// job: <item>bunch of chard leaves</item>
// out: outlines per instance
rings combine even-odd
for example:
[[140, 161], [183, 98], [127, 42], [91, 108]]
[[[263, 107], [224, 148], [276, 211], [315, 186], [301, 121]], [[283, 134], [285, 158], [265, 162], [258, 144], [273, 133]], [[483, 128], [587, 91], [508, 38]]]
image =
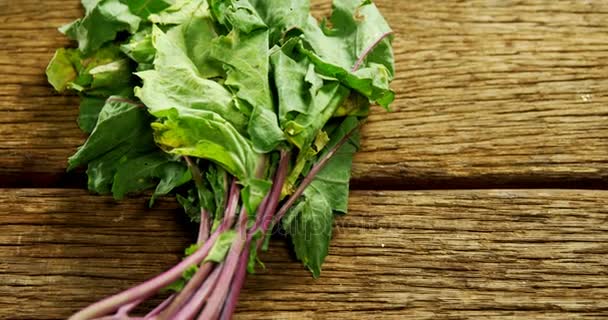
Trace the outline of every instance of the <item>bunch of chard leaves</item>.
[[140, 285], [93, 305], [74, 315], [72, 319], [91, 319], [114, 313], [124, 316], [144, 300], [163, 289], [176, 291], [162, 305], [149, 312], [148, 317], [217, 319], [231, 318], [247, 270], [252, 273], [258, 260], [257, 252], [265, 248], [273, 227], [280, 227], [290, 235], [297, 256], [317, 278], [329, 247], [334, 214], [346, 214], [352, 158], [359, 146], [358, 129], [374, 103], [388, 108], [395, 97], [389, 86], [395, 74], [391, 29], [371, 0], [334, 0], [332, 17], [319, 23], [311, 14], [308, 0], [82, 0], [85, 16], [59, 29], [77, 44], [77, 48], [58, 49], [47, 69], [48, 82], [59, 92], [71, 92], [81, 96], [79, 126], [90, 137], [69, 160], [69, 169], [86, 166], [89, 190], [123, 199], [126, 195], [153, 190], [150, 206], [157, 197], [173, 193], [193, 221], [200, 224], [198, 242], [188, 249], [184, 260], [168, 271]]

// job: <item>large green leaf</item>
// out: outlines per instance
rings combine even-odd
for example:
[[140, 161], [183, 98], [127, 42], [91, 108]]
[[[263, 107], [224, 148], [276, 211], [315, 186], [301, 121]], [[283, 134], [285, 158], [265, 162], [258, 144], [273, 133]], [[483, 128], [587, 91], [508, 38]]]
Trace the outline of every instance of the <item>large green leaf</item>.
[[273, 45], [279, 43], [280, 41], [289, 31], [301, 28], [307, 21], [310, 14], [310, 0], [251, 0], [251, 2], [270, 30], [270, 43]]
[[150, 125], [150, 118], [142, 106], [131, 102], [120, 97], [112, 97], [107, 100], [100, 113], [95, 127], [87, 141], [69, 161], [69, 169], [88, 164], [89, 190], [103, 194], [112, 192], [115, 198], [120, 199], [129, 193], [147, 190], [156, 186], [156, 190], [151, 200], [151, 204], [155, 197], [166, 194], [176, 187], [188, 182], [191, 178], [190, 174], [185, 165], [179, 161], [163, 153], [155, 146]]
[[388, 85], [394, 76], [394, 62], [393, 53], [390, 45], [391, 37], [391, 30], [375, 5], [370, 0], [334, 0], [334, 9], [330, 19], [332, 27], [328, 29], [325, 24], [319, 25], [312, 15], [302, 29], [303, 33], [300, 50], [307, 55], [315, 65], [318, 72], [326, 76], [338, 79], [346, 85], [385, 107], [389, 106], [394, 99], [394, 93]]
[[[176, 108], [179, 112], [190, 108], [213, 111], [231, 123], [238, 131], [247, 135], [258, 152], [269, 152], [285, 139], [275, 113], [269, 83], [268, 74], [269, 68], [267, 31], [263, 30], [244, 35], [234, 31], [227, 36], [213, 37], [215, 32], [208, 18], [195, 18], [165, 33], [156, 27], [153, 32], [153, 42], [157, 52], [154, 69], [137, 73], [144, 80], [144, 86], [135, 93], [149, 108], [152, 114], [160, 118], [166, 110]], [[226, 78], [223, 85], [211, 79], [225, 74]], [[207, 30], [202, 37], [199, 30]], [[227, 90], [224, 85], [231, 89], [233, 93]]]
[[208, 79], [212, 78], [216, 78], [224, 76], [224, 70], [221, 64], [209, 57], [209, 53], [212, 47], [212, 42], [218, 35], [214, 23], [210, 17], [193, 17], [193, 18], [170, 30], [167, 33], [168, 38], [183, 51], [196, 67], [200, 76]]
[[120, 46], [121, 51], [134, 61], [138, 63], [138, 69], [142, 70], [142, 65], [146, 67], [151, 67], [156, 54], [156, 50], [153, 45], [152, 40], [152, 27], [146, 27], [131, 36], [127, 42]]
[[310, 270], [315, 278], [319, 278], [321, 271], [321, 267], [328, 253], [329, 244], [332, 235], [333, 219], [333, 214], [331, 208], [323, 194], [315, 194], [315, 192], [308, 192], [307, 196], [290, 210], [290, 212], [283, 218], [282, 223], [283, 227], [289, 234], [293, 244], [297, 258]]
[[130, 11], [128, 6], [119, 0], [82, 0], [86, 13], [85, 17], [60, 28], [60, 30], [70, 38], [78, 41], [80, 50], [86, 55], [91, 53], [97, 50], [107, 43], [114, 40], [119, 32], [124, 31], [135, 33], [139, 27], [141, 19]]
[[307, 148], [311, 145], [321, 129], [343, 103], [349, 94], [350, 90], [343, 86], [336, 80], [326, 80], [316, 74], [314, 67], [306, 57], [300, 57], [299, 62], [293, 59], [281, 50], [277, 50], [271, 57], [274, 71], [275, 86], [277, 91], [279, 104], [279, 118], [282, 126], [290, 142], [302, 150]]
[[[346, 214], [348, 205], [349, 186], [353, 157], [359, 148], [360, 135], [356, 131], [349, 139], [336, 153], [326, 165], [318, 174], [307, 190], [312, 189], [325, 196], [333, 211]], [[331, 138], [324, 151], [319, 156], [320, 158], [324, 156], [347, 134], [358, 127], [360, 121], [355, 117], [348, 117], [338, 126], [329, 132]]]
[[184, 164], [169, 156], [159, 151], [149, 153], [141, 156], [134, 159], [130, 159], [120, 164], [114, 178], [112, 189], [112, 193], [116, 199], [121, 199], [129, 193], [144, 191], [156, 187], [155, 191], [151, 199], [152, 205], [156, 197], [168, 194], [175, 188], [184, 184], [192, 179], [190, 172]]
[[285, 138], [279, 126], [275, 112], [269, 82], [269, 55], [268, 30], [260, 30], [247, 34], [243, 34], [234, 29], [230, 34], [216, 38], [213, 43], [210, 53], [210, 57], [222, 63], [227, 75], [225, 85], [231, 88], [242, 104], [248, 104], [252, 109], [247, 131], [257, 151], [262, 152], [268, 152], [274, 149]]
[[47, 79], [57, 92], [63, 92], [68, 89], [70, 83], [74, 82], [79, 75], [79, 71], [73, 62], [80, 60], [75, 50], [60, 48], [55, 53], [46, 70]]
[[166, 114], [167, 118], [152, 124], [155, 134], [155, 140], [171, 154], [185, 155], [212, 160], [220, 164], [230, 172], [241, 180], [246, 180], [254, 175], [259, 162], [260, 155], [254, 151], [250, 143], [226, 120], [214, 112], [199, 110], [192, 110], [189, 114], [183, 113]]
[[173, 5], [157, 13], [149, 15], [148, 20], [156, 24], [171, 25], [178, 25], [188, 21], [194, 17], [202, 17], [209, 16], [209, 13], [207, 0], [177, 0]]
[[153, 14], [158, 13], [171, 6], [173, 2], [172, 0], [121, 0], [121, 2], [127, 4], [131, 12], [135, 14], [144, 19], [148, 18], [149, 15]]
[[49, 81], [57, 91], [62, 92], [69, 90], [90, 96], [106, 98], [112, 95], [132, 95], [132, 88], [133, 82], [132, 71], [132, 67], [127, 56], [121, 53], [118, 47], [111, 45], [103, 48], [90, 55], [84, 55], [76, 49], [59, 49], [50, 62], [46, 70], [47, 77]]
[[210, 0], [211, 10], [216, 20], [231, 32], [227, 35], [218, 37], [214, 40], [208, 56], [217, 61], [221, 62], [226, 73], [225, 85], [231, 89], [239, 99], [238, 104], [241, 110], [250, 116], [248, 128], [248, 134], [256, 150], [263, 153], [269, 152], [285, 139], [278, 123], [272, 98], [269, 81], [269, 32], [265, 23], [249, 0]]
[[221, 36], [215, 39], [212, 45], [210, 55], [212, 58], [222, 62], [227, 73], [226, 85], [233, 88], [239, 98], [247, 102], [252, 106], [272, 110], [272, 97], [268, 80], [269, 64], [268, 60], [269, 56], [269, 50], [268, 33], [265, 29], [249, 33], [245, 33], [233, 31], [226, 36]]
[[152, 114], [158, 117], [162, 117], [171, 112], [175, 112], [187, 114], [200, 110], [212, 111], [230, 123], [239, 133], [246, 133], [247, 119], [245, 115], [237, 109], [232, 94], [218, 82], [204, 78], [198, 69], [185, 51], [183, 33], [174, 32], [170, 34], [165, 34], [160, 29], [154, 28], [154, 45], [157, 51], [154, 70], [147, 70], [136, 74], [143, 79], [143, 88], [136, 88], [136, 94], [147, 107]]
[[115, 147], [106, 153], [90, 160], [86, 171], [88, 179], [88, 189], [93, 192], [100, 194], [110, 194], [112, 191], [112, 186], [114, 179], [114, 177], [119, 167], [119, 164], [126, 161], [137, 157], [141, 154], [153, 151], [152, 146], [146, 150], [132, 150], [130, 144], [120, 144]]
[[105, 104], [106, 99], [102, 98], [90, 97], [86, 96], [82, 97], [79, 109], [80, 111], [78, 120], [78, 124], [81, 130], [85, 132], [90, 134], [94, 129], [97, 123], [98, 117], [102, 109]]
[[[357, 132], [351, 136], [348, 141], [338, 150], [336, 154], [317, 175], [311, 184], [305, 191], [300, 201], [287, 213], [282, 222], [282, 226], [290, 235], [298, 258], [309, 268], [315, 277], [320, 276], [321, 268], [328, 251], [331, 234], [334, 212], [347, 213], [350, 174], [352, 165], [352, 159], [359, 146], [359, 136]], [[356, 117], [347, 117], [339, 126], [332, 128], [327, 128], [331, 133], [331, 139], [327, 146], [327, 150], [318, 157], [321, 158], [334, 147], [350, 132], [356, 129], [359, 123]]]
[[150, 126], [150, 119], [144, 108], [139, 105], [130, 102], [118, 97], [111, 97], [107, 102], [101, 111], [95, 128], [88, 139], [69, 160], [69, 170], [88, 163], [115, 149], [127, 145], [130, 150], [147, 151], [154, 148]]
[[269, 182], [257, 179], [257, 173], [264, 160], [263, 156], [255, 151], [251, 142], [244, 137], [225, 119], [214, 112], [202, 110], [192, 110], [187, 113], [174, 110], [165, 114], [165, 118], [152, 124], [156, 142], [167, 152], [171, 154], [189, 156], [210, 160], [220, 165], [237, 178], [240, 183], [244, 185], [242, 193], [248, 211], [253, 213], [270, 187]]
[[107, 46], [86, 57], [78, 49], [58, 49], [46, 70], [48, 80], [58, 92], [72, 91], [77, 92], [82, 96], [78, 121], [79, 126], [85, 133], [91, 133], [96, 124], [99, 113], [104, 105], [107, 98], [112, 95], [132, 96], [133, 92], [132, 86], [133, 84], [132, 67], [126, 56], [122, 54], [117, 46]]
[[249, 0], [210, 0], [211, 10], [216, 20], [230, 30], [237, 30], [246, 33], [250, 33], [255, 30], [268, 28], [265, 23]]

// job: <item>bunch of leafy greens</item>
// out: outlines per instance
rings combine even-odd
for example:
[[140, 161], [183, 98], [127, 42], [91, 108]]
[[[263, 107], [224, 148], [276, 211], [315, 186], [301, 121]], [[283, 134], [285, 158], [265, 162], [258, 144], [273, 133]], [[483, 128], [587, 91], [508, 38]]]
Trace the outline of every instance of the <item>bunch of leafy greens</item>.
[[90, 137], [69, 160], [69, 169], [86, 166], [90, 191], [119, 198], [154, 188], [151, 205], [156, 197], [173, 193], [192, 220], [200, 224], [198, 242], [188, 249], [184, 260], [166, 272], [142, 284], [93, 305], [74, 315], [71, 319], [93, 319], [113, 313], [123, 318], [143, 301], [163, 290], [175, 291], [168, 299], [148, 314], [148, 318], [230, 319], [247, 271], [254, 272], [258, 251], [266, 248], [270, 232], [277, 224], [290, 235], [297, 256], [317, 278], [328, 250], [334, 215], [346, 213], [352, 158], [358, 147], [358, 129], [373, 102], [388, 108], [395, 96], [388, 86], [395, 73], [391, 41], [391, 30], [371, 0], [334, 0], [332, 14], [328, 21], [318, 22], [311, 16], [309, 0], [82, 0], [86, 15], [59, 30], [78, 43], [78, 49], [59, 49], [47, 68], [48, 80], [58, 92], [74, 92], [81, 96], [79, 125]]

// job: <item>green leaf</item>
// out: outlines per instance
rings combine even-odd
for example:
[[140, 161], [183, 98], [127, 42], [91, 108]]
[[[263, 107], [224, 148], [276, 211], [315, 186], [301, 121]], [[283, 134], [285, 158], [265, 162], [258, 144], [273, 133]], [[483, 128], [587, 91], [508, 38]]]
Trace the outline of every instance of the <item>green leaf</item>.
[[128, 57], [122, 54], [117, 46], [109, 46], [103, 48], [88, 56], [81, 54], [78, 50], [72, 49], [59, 49], [47, 67], [47, 76], [49, 81], [57, 91], [62, 92], [67, 90], [71, 90], [88, 96], [106, 98], [112, 95], [118, 95], [131, 96], [133, 91], [132, 86], [132, 69]]
[[97, 123], [89, 138], [86, 142], [69, 161], [69, 170], [88, 163], [89, 190], [103, 194], [113, 192], [115, 199], [122, 199], [126, 194], [138, 192], [157, 187], [150, 201], [151, 206], [156, 197], [167, 194], [175, 188], [184, 184], [192, 179], [190, 172], [183, 163], [159, 151], [154, 143], [150, 125], [151, 119], [141, 106], [125, 99], [120, 97], [111, 97], [102, 108]]
[[149, 150], [141, 151], [132, 151], [129, 144], [121, 144], [108, 152], [96, 158], [89, 160], [88, 167], [86, 172], [88, 177], [88, 189], [93, 192], [100, 194], [110, 194], [115, 174], [119, 167], [119, 164], [127, 159], [137, 157], [140, 152], [143, 153], [152, 150], [153, 145], [149, 145]]
[[176, 195], [176, 198], [179, 204], [183, 207], [186, 214], [192, 222], [200, 223], [200, 219], [201, 217], [200, 213], [201, 211], [197, 195], [197, 190], [194, 188], [190, 188], [187, 192], [186, 196], [179, 194]]
[[[320, 275], [322, 265], [327, 254], [332, 232], [333, 212], [347, 213], [349, 185], [353, 154], [357, 151], [359, 138], [358, 134], [353, 134], [348, 142], [344, 144], [321, 171], [317, 175], [311, 184], [305, 191], [300, 201], [292, 208], [288, 212], [282, 221], [282, 225], [291, 237], [298, 258], [308, 267], [315, 278]], [[331, 131], [331, 139], [327, 146], [326, 151], [319, 156], [320, 159], [350, 132], [358, 126], [358, 120], [354, 117], [348, 117], [337, 127]]]
[[251, 0], [251, 2], [265, 23], [269, 27], [270, 33], [270, 42], [272, 45], [276, 44], [290, 31], [296, 29], [300, 29], [308, 20], [310, 13], [310, 0]]
[[195, 17], [205, 17], [209, 16], [207, 0], [177, 0], [173, 5], [155, 14], [149, 15], [148, 20], [156, 24], [169, 25], [179, 25]]
[[272, 186], [272, 182], [265, 180], [252, 178], [248, 182], [244, 187], [241, 192], [242, 198], [247, 200], [244, 204], [251, 218], [255, 218], [256, 210], [259, 205], [263, 200]]
[[245, 133], [247, 123], [247, 119], [236, 107], [231, 93], [218, 83], [202, 77], [198, 69], [185, 51], [183, 45], [184, 39], [183, 35], [176, 32], [166, 34], [156, 27], [153, 32], [154, 38], [154, 45], [157, 51], [157, 56], [154, 62], [156, 69], [136, 73], [144, 82], [143, 88], [136, 88], [136, 94], [146, 105], [151, 113], [158, 117], [162, 117], [174, 110], [184, 115], [201, 110], [211, 111], [224, 118], [240, 133]]
[[[158, 117], [162, 117], [170, 109], [174, 108], [180, 113], [188, 114], [193, 109], [213, 111], [231, 123], [239, 132], [248, 136], [258, 152], [267, 152], [274, 149], [284, 138], [283, 132], [279, 128], [274, 109], [268, 81], [268, 45], [265, 30], [262, 34], [248, 35], [243, 39], [234, 33], [228, 36], [213, 39], [197, 37], [192, 33], [196, 26], [210, 27], [209, 21], [203, 18], [196, 18], [189, 23], [174, 29], [165, 34], [157, 28], [153, 31], [156, 50], [155, 69], [137, 73], [144, 80], [144, 86], [136, 90], [136, 94], [149, 108], [151, 113]], [[205, 78], [211, 76], [218, 76], [225, 68], [227, 76], [224, 84], [231, 89], [240, 102], [238, 103], [231, 92], [218, 82]], [[209, 61], [215, 61], [224, 67], [221, 72]], [[207, 41], [212, 41], [207, 48], [203, 44]]]
[[153, 152], [131, 160], [121, 165], [118, 169], [115, 175], [112, 190], [115, 199], [119, 200], [124, 198], [125, 194], [139, 192], [152, 188], [156, 185], [156, 189], [150, 201], [151, 206], [157, 197], [170, 193], [173, 189], [186, 183], [192, 179], [190, 172], [185, 164], [174, 159], [161, 152]]
[[333, 116], [336, 117], [355, 116], [360, 117], [368, 117], [370, 110], [370, 105], [369, 100], [357, 92], [356, 91], [352, 91], [347, 99], [336, 111]]
[[175, 293], [182, 291], [186, 285], [196, 273], [198, 271], [198, 267], [196, 265], [192, 265], [194, 266], [191, 266], [185, 270], [180, 278], [169, 285], [162, 289], [162, 292], [177, 292]]
[[[185, 53], [187, 57], [196, 67], [200, 76], [207, 79], [223, 77], [225, 72], [221, 64], [213, 60], [208, 56], [212, 46], [212, 42], [218, 35], [215, 24], [210, 17], [194, 17], [182, 24], [173, 28], [167, 32], [167, 37]], [[162, 64], [169, 62], [172, 57], [168, 56], [169, 59], [165, 59], [158, 63]]]
[[[299, 46], [299, 50], [310, 58], [316, 67], [316, 71], [325, 76], [334, 78], [339, 80], [347, 86], [361, 93], [369, 99], [387, 108], [394, 99], [394, 93], [388, 85], [394, 76], [394, 59], [391, 45], [390, 28], [376, 7], [371, 1], [352, 0], [334, 0], [334, 9], [330, 20], [333, 28], [329, 29], [323, 25], [319, 26], [313, 17], [309, 17], [308, 21], [303, 28], [303, 39]], [[358, 61], [364, 57], [364, 62], [358, 67]]]
[[[194, 265], [186, 269], [182, 274], [181, 278], [175, 281], [163, 289], [162, 291], [167, 292], [180, 292], [185, 286], [194, 276], [198, 270], [198, 266]], [[195, 253], [200, 247], [198, 244], [193, 244], [185, 249], [185, 257], [189, 256]]]
[[210, 213], [214, 213], [214, 225], [218, 225], [223, 217], [223, 212], [226, 204], [226, 200], [229, 188], [228, 183], [229, 178], [225, 170], [214, 164], [210, 164], [205, 175], [205, 180], [208, 182], [213, 198], [208, 200], [212, 200], [216, 203], [212, 208], [210, 204], [208, 209]]
[[320, 277], [321, 267], [328, 253], [329, 244], [332, 234], [333, 218], [333, 214], [330, 206], [323, 194], [318, 194], [314, 191], [308, 193], [308, 195], [289, 211], [282, 221], [283, 228], [289, 233], [295, 250], [296, 255], [302, 262], [312, 273], [315, 278]]
[[316, 159], [317, 154], [326, 146], [329, 141], [329, 137], [325, 131], [321, 131], [317, 136], [313, 144], [299, 152], [295, 163], [284, 185], [282, 192], [282, 196], [286, 196], [292, 194], [296, 189], [298, 180], [301, 178], [301, 174], [308, 171], [312, 165], [312, 161]]
[[170, 154], [190, 156], [211, 160], [219, 164], [242, 181], [246, 181], [251, 177], [255, 176], [256, 169], [260, 160], [260, 155], [254, 151], [251, 143], [238, 133], [231, 124], [215, 113], [209, 111], [197, 110], [188, 114], [180, 115], [176, 112], [160, 122], [152, 123], [156, 142]]
[[325, 80], [314, 72], [314, 68], [309, 59], [303, 58], [299, 61], [294, 60], [282, 51], [278, 49], [271, 57], [274, 71], [275, 85], [277, 89], [279, 104], [279, 117], [288, 139], [301, 150], [308, 148], [328, 120], [332, 117], [348, 96], [350, 91], [336, 81]]
[[254, 236], [252, 242], [250, 243], [249, 254], [247, 265], [247, 272], [251, 274], [255, 274], [255, 269], [257, 265], [261, 266], [263, 270], [266, 268], [264, 264], [259, 257], [257, 244], [260, 240], [266, 243], [270, 237], [269, 235], [262, 238], [263, 234], [260, 232]]
[[259, 195], [268, 193], [269, 185], [256, 178], [258, 167], [263, 162], [263, 157], [254, 150], [251, 142], [245, 138], [226, 120], [214, 112], [199, 110], [193, 110], [188, 114], [178, 114], [177, 111], [166, 113], [167, 117], [160, 121], [152, 124], [156, 141], [166, 152], [177, 155], [191, 156], [210, 160], [220, 165], [238, 179], [244, 187], [243, 198], [244, 203], [250, 213], [254, 212], [261, 200]]
[[80, 111], [78, 120], [78, 124], [81, 130], [82, 130], [86, 133], [91, 133], [95, 127], [98, 119], [99, 114], [105, 104], [105, 99], [101, 98], [89, 97], [86, 96], [82, 97], [79, 109]]
[[168, 292], [174, 292], [176, 293], [182, 291], [185, 286], [187, 282], [187, 281], [182, 278], [179, 278], [179, 279], [175, 281], [169, 285], [165, 287], [161, 290], [163, 293]]
[[128, 42], [120, 46], [121, 51], [134, 61], [140, 64], [149, 65], [153, 63], [156, 54], [156, 50], [153, 45], [152, 40], [152, 28], [150, 27], [142, 30], [134, 34], [130, 37]]
[[270, 57], [271, 64], [273, 68], [274, 84], [276, 88], [278, 96], [278, 111], [280, 124], [283, 126], [289, 121], [294, 119], [299, 114], [307, 114], [310, 112], [312, 100], [311, 91], [314, 90], [312, 82], [306, 80], [309, 64], [307, 60], [297, 61], [291, 58], [281, 50], [275, 50]]
[[61, 48], [56, 51], [46, 70], [46, 74], [49, 82], [58, 92], [63, 92], [67, 89], [69, 84], [75, 80], [78, 76], [78, 72], [72, 62], [76, 59], [75, 54], [75, 50]]
[[173, 2], [172, 0], [121, 0], [121, 2], [127, 4], [131, 12], [135, 14], [144, 19], [148, 18], [149, 15], [156, 13], [158, 13], [171, 6]]
[[223, 63], [227, 76], [224, 84], [232, 90], [240, 100], [252, 107], [252, 112], [247, 131], [257, 151], [267, 153], [274, 149], [285, 138], [279, 126], [275, 112], [268, 77], [269, 69], [268, 30], [259, 30], [246, 35], [235, 31], [226, 36], [221, 36], [214, 40], [210, 53], [210, 57]]
[[210, 0], [211, 10], [214, 16], [219, 23], [222, 24], [230, 30], [238, 30], [247, 33], [260, 29], [267, 29], [266, 25], [249, 0]]
[[220, 234], [204, 261], [205, 262], [212, 262], [221, 263], [225, 258], [237, 235], [237, 232], [234, 230], [229, 230]]
[[197, 183], [188, 189], [185, 196], [178, 194], [177, 197], [178, 202], [183, 206], [186, 213], [190, 218], [194, 222], [200, 223], [201, 213], [201, 208], [204, 208], [213, 221], [213, 231], [222, 222], [228, 186], [227, 185], [227, 176], [226, 171], [210, 162], [203, 176], [201, 183]]
[[78, 41], [80, 50], [83, 54], [87, 55], [99, 49], [106, 43], [114, 40], [119, 32], [124, 31], [135, 33], [139, 27], [141, 19], [130, 11], [128, 6], [124, 4], [119, 0], [83, 0], [83, 5], [86, 11], [85, 17], [77, 20], [59, 29], [70, 38]]
[[[347, 143], [342, 146], [319, 173], [307, 189], [313, 189], [325, 196], [332, 210], [342, 213], [346, 213], [348, 205], [349, 185], [353, 157], [359, 148], [359, 144], [360, 136], [358, 132], [350, 137]], [[327, 145], [325, 151], [320, 154], [319, 158], [325, 156], [346, 134], [350, 132], [358, 126], [359, 122], [356, 117], [346, 117], [339, 126], [330, 133], [331, 139]]]
[[147, 151], [154, 148], [152, 137], [149, 125], [150, 119], [146, 112], [141, 106], [125, 100], [119, 97], [111, 97], [106, 103], [99, 115], [97, 124], [91, 135], [88, 139], [69, 160], [69, 170], [90, 162], [95, 159], [100, 157], [115, 149], [126, 146], [130, 152], [135, 151]]
[[193, 244], [184, 250], [185, 256], [189, 256], [195, 253], [201, 246], [198, 244]]

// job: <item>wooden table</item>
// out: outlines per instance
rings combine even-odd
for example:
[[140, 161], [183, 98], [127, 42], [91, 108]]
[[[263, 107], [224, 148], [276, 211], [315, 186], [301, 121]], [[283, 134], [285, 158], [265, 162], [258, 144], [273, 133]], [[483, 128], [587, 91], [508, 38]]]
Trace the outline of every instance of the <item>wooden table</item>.
[[[396, 32], [395, 48], [399, 73], [394, 85], [398, 98], [391, 114], [377, 109], [364, 129], [363, 149], [356, 159], [349, 215], [338, 219], [329, 257], [320, 280], [313, 280], [294, 258], [280, 238], [263, 257], [267, 268], [249, 277], [238, 311], [237, 319], [599, 319], [608, 317], [608, 0], [445, 0], [376, 0]], [[65, 174], [66, 159], [84, 139], [76, 126], [77, 98], [55, 95], [45, 80], [44, 69], [55, 49], [69, 44], [55, 29], [82, 14], [78, 0], [0, 0], [0, 188], [0, 274], [0, 319], [61, 319], [95, 300], [150, 277], [178, 261], [184, 246], [192, 240], [193, 232], [172, 199], [163, 200], [152, 210], [146, 209], [143, 197], [120, 202], [86, 193], [83, 173]], [[331, 10], [327, 0], [315, 0], [315, 12], [320, 15]]]

